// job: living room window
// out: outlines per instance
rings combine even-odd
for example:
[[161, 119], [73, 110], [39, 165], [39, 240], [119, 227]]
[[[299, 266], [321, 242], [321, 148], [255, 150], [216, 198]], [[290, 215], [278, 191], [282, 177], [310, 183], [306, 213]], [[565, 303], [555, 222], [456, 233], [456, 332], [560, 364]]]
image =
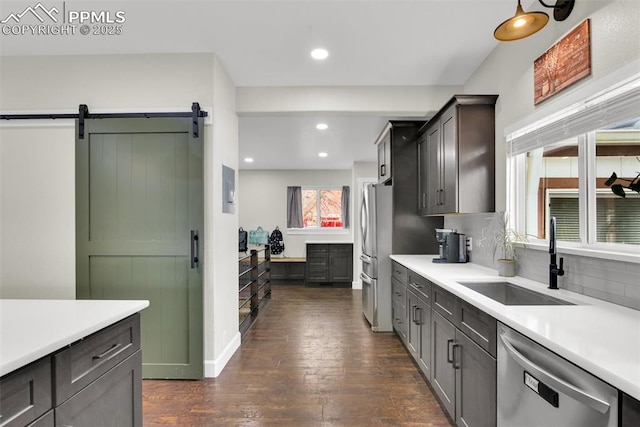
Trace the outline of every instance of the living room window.
[[627, 188], [624, 192], [624, 198], [614, 194], [606, 181], [615, 173], [625, 188], [640, 175], [640, 75], [611, 90], [572, 106], [554, 115], [508, 135], [510, 180], [509, 187], [509, 206], [514, 228], [530, 236], [532, 241], [547, 239], [550, 216], [557, 217], [557, 238], [569, 248], [640, 255], [640, 194]]
[[287, 201], [287, 227], [289, 232], [328, 232], [348, 229], [349, 225], [349, 186], [341, 187], [288, 187]]
[[343, 224], [342, 215], [342, 206], [341, 202], [342, 196], [342, 189], [316, 189], [302, 188], [302, 202], [303, 228], [342, 228]]

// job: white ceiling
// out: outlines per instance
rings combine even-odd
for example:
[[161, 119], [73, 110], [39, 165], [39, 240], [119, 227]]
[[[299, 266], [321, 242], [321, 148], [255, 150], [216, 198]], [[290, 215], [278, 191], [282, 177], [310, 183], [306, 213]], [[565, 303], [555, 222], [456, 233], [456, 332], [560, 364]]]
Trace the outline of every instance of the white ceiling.
[[[25, 36], [0, 37], [0, 55], [40, 55], [199, 52], [216, 52], [237, 86], [381, 86], [462, 85], [497, 44], [492, 35], [494, 27], [515, 12], [516, 0], [293, 0], [126, 1], [86, 0], [65, 2], [67, 8], [94, 10], [126, 11], [124, 33], [120, 36], [29, 37]], [[240, 158], [250, 155], [257, 159], [252, 168], [302, 168], [349, 167], [354, 160], [376, 161], [373, 143], [385, 120], [373, 117], [345, 117], [240, 117]], [[3, 0], [0, 4], [0, 19], [5, 19], [9, 13], [17, 13], [38, 0], [13, 2]], [[309, 51], [320, 46], [329, 50], [330, 58], [320, 63], [310, 58]], [[337, 150], [325, 159], [317, 159], [317, 151], [323, 145]], [[331, 127], [320, 135], [315, 128], [315, 123], [322, 118]], [[63, 1], [40, 0], [47, 7], [56, 6]], [[281, 160], [285, 152], [289, 161]]]

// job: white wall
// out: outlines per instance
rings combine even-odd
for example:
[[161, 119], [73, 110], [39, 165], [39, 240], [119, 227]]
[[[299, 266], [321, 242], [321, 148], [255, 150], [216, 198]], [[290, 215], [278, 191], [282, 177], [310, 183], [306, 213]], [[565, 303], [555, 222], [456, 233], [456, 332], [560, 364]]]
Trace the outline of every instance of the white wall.
[[[499, 95], [496, 107], [496, 210], [501, 211], [505, 209], [506, 203], [505, 172], [506, 168], [505, 129], [542, 111], [550, 114], [572, 103], [572, 94], [594, 81], [637, 60], [640, 56], [640, 2], [636, 0], [594, 0], [590, 1], [577, 1], [571, 15], [566, 21], [558, 22], [551, 20], [545, 28], [531, 37], [513, 42], [500, 43], [465, 84], [464, 89], [465, 93], [495, 93]], [[586, 18], [591, 18], [591, 41], [592, 71], [591, 75], [538, 105], [534, 107], [533, 64], [536, 59]]]
[[[135, 111], [189, 111], [192, 102], [198, 101], [203, 109], [213, 108], [213, 126], [205, 126], [205, 308], [205, 353], [207, 374], [218, 373], [239, 343], [237, 316], [237, 260], [232, 252], [225, 249], [237, 246], [237, 215], [222, 215], [220, 202], [222, 191], [220, 172], [222, 163], [237, 169], [237, 118], [235, 114], [235, 88], [214, 54], [3, 57], [0, 63], [0, 108], [4, 113], [77, 112], [79, 103], [87, 104], [92, 112]], [[1, 246], [0, 296], [18, 298], [73, 298], [75, 294], [75, 257], [74, 126], [71, 121], [45, 121], [40, 127], [31, 121], [27, 124], [14, 122], [0, 124], [0, 189], [2, 208], [0, 223]]]
[[285, 246], [285, 257], [306, 257], [305, 241], [309, 240], [320, 241], [353, 241], [353, 225], [343, 234], [326, 234], [322, 235], [312, 234], [288, 234], [286, 230], [286, 204], [287, 186], [321, 186], [332, 187], [351, 186], [351, 223], [353, 224], [354, 191], [351, 170], [241, 170], [239, 176], [238, 199], [239, 203], [239, 225], [248, 231], [259, 226], [270, 232], [278, 225], [283, 234]]
[[441, 108], [454, 94], [463, 92], [463, 86], [408, 86], [380, 87], [361, 86], [357, 87], [238, 87], [237, 110], [239, 115], [263, 114], [309, 113], [326, 112], [347, 115], [415, 116], [421, 117], [430, 116]]
[[0, 298], [32, 298], [75, 299], [75, 191], [74, 130], [70, 126], [62, 127], [43, 126], [35, 128], [0, 128], [0, 198], [1, 202], [0, 219]]
[[217, 377], [240, 344], [240, 334], [238, 328], [238, 258], [233, 249], [237, 247], [238, 214], [222, 213], [222, 197], [223, 193], [222, 170], [223, 164], [235, 170], [237, 184], [238, 154], [238, 120], [235, 110], [235, 87], [219, 60], [214, 58], [213, 117], [213, 144], [209, 146], [206, 154], [206, 165], [205, 190], [211, 197], [205, 200], [205, 225], [207, 238], [206, 249], [208, 254], [205, 269], [205, 323], [204, 328], [206, 340], [205, 355], [205, 377]]

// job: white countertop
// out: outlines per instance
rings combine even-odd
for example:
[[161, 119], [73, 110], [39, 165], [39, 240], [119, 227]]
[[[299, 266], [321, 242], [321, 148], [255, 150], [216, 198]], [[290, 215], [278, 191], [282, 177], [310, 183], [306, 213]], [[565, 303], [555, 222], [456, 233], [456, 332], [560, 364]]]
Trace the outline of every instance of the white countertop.
[[120, 300], [116, 301], [96, 300], [16, 300], [2, 299], [0, 303], [0, 377], [13, 371], [131, 315], [149, 306], [149, 301], [136, 301]]
[[[519, 277], [505, 278], [497, 275], [497, 271], [474, 264], [441, 264], [432, 262], [433, 255], [391, 255], [392, 259], [479, 308], [495, 318], [633, 397], [640, 400], [640, 312], [565, 290], [551, 290], [544, 284]], [[474, 280], [485, 281], [488, 280], [505, 281], [571, 302], [578, 305], [534, 306], [505, 306], [456, 282]]]

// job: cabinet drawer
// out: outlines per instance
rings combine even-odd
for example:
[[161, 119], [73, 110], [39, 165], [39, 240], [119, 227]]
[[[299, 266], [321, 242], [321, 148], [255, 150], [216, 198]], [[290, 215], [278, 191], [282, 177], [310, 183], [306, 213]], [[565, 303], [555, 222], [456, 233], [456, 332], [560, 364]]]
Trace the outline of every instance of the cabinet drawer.
[[408, 278], [409, 286], [416, 292], [417, 296], [421, 299], [426, 303], [430, 305], [432, 297], [431, 299], [432, 286], [431, 282], [410, 270], [408, 272]]
[[497, 324], [496, 319], [474, 306], [462, 300], [459, 300], [459, 310], [458, 317], [460, 321], [459, 328], [478, 345], [494, 357], [496, 357], [496, 344]]
[[313, 258], [313, 257], [308, 259], [307, 264], [309, 269], [326, 269], [328, 266], [328, 258]]
[[56, 402], [56, 407], [80, 390], [137, 351], [140, 347], [139, 314], [136, 314], [115, 324], [95, 333], [54, 355]]
[[394, 277], [392, 277], [392, 290], [393, 298], [403, 304], [406, 304], [406, 286], [400, 282]]
[[32, 422], [52, 408], [52, 402], [51, 361], [50, 357], [45, 357], [0, 379], [0, 426], [5, 427], [22, 427]]
[[350, 254], [352, 251], [352, 245], [348, 244], [332, 244], [327, 246], [329, 246], [329, 252], [333, 254], [333, 253]]
[[448, 321], [457, 326], [458, 324], [456, 313], [456, 303], [457, 297], [449, 292], [433, 284], [432, 289], [432, 305], [433, 309], [443, 316]]
[[312, 255], [325, 255], [329, 252], [328, 245], [313, 245], [309, 244], [308, 246], [307, 244], [307, 256]]
[[114, 367], [108, 374], [99, 378], [55, 409], [55, 416], [57, 425], [68, 426], [132, 427], [142, 427], [142, 419], [141, 390], [142, 386], [141, 373], [141, 351], [136, 351], [133, 355]]
[[394, 261], [393, 260], [392, 269], [392, 277], [396, 278], [399, 281], [404, 284], [407, 284], [408, 276], [408, 269]]

